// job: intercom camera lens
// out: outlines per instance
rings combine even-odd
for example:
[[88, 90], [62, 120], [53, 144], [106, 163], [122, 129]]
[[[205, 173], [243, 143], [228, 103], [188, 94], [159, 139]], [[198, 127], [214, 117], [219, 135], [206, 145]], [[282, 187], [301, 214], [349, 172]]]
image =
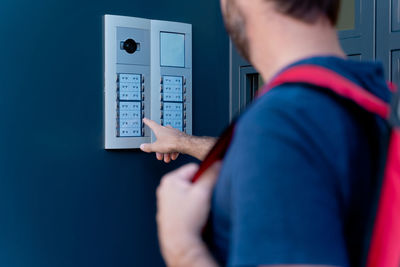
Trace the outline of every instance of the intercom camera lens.
[[136, 52], [138, 47], [136, 42], [132, 39], [127, 39], [123, 44], [123, 48], [127, 53], [132, 54]]

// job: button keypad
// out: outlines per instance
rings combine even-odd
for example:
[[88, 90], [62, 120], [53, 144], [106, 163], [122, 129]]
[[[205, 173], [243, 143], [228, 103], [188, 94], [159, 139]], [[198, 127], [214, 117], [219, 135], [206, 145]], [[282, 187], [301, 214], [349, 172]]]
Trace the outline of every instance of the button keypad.
[[117, 131], [119, 137], [139, 137], [143, 136], [144, 132], [142, 128], [142, 120], [144, 109], [144, 83], [143, 85], [144, 79], [143, 75], [137, 74], [118, 74], [118, 86], [117, 84], [119, 100], [118, 98], [118, 112]]
[[183, 124], [184, 116], [184, 104], [186, 100], [184, 83], [186, 83], [185, 77], [181, 76], [163, 76], [161, 79], [161, 100], [162, 104], [161, 111], [162, 124], [165, 126], [169, 125], [181, 131], [185, 131], [184, 122]]

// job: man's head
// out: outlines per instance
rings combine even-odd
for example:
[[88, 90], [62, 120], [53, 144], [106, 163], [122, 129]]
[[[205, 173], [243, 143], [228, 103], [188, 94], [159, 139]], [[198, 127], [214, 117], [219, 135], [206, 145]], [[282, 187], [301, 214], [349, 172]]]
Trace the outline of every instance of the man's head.
[[225, 23], [227, 30], [236, 46], [243, 57], [249, 60], [250, 56], [248, 35], [246, 31], [246, 24], [251, 14], [246, 14], [245, 10], [247, 5], [258, 5], [260, 9], [266, 8], [264, 9], [272, 8], [278, 13], [288, 16], [304, 23], [311, 24], [323, 18], [329, 21], [332, 26], [336, 25], [340, 6], [340, 0], [251, 0], [221, 0], [221, 4]]

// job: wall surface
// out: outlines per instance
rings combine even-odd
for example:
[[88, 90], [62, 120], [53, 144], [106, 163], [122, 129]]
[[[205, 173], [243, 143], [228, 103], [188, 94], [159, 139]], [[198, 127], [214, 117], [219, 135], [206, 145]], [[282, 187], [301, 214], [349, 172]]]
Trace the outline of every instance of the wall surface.
[[155, 160], [154, 155], [146, 155], [137, 151], [126, 151], [108, 152], [103, 150], [102, 14], [124, 15], [184, 22], [193, 24], [194, 133], [198, 135], [217, 135], [228, 122], [228, 66], [229, 62], [228, 39], [223, 27], [218, 1], [212, 0], [193, 1], [181, 0], [164, 1], [160, 0], [100, 0], [96, 1], [46, 0], [1, 0], [0, 5], [0, 230], [0, 266], [12, 267], [105, 266], [163, 266], [157, 243], [155, 219], [155, 190], [163, 173], [193, 159], [182, 157], [178, 162], [168, 166]]

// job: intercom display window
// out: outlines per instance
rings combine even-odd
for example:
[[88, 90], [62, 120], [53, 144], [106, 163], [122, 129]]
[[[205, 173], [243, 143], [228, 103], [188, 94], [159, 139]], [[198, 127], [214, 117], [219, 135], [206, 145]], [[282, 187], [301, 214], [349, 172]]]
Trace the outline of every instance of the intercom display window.
[[182, 102], [183, 100], [183, 77], [181, 76], [164, 76], [163, 79], [164, 82], [163, 87], [163, 97], [164, 101], [173, 102]]
[[117, 121], [118, 135], [120, 137], [138, 137], [142, 136], [142, 119], [143, 105], [142, 101], [143, 81], [142, 75], [138, 74], [118, 74], [118, 85], [117, 87], [119, 91], [118, 112], [118, 123]]
[[164, 102], [163, 106], [164, 114], [164, 125], [169, 125], [181, 131], [183, 131], [183, 127], [184, 127], [183, 123], [184, 111], [183, 103], [172, 103]]
[[166, 67], [176, 67], [185, 68], [185, 35], [176, 33], [160, 32], [160, 46], [161, 66]]

